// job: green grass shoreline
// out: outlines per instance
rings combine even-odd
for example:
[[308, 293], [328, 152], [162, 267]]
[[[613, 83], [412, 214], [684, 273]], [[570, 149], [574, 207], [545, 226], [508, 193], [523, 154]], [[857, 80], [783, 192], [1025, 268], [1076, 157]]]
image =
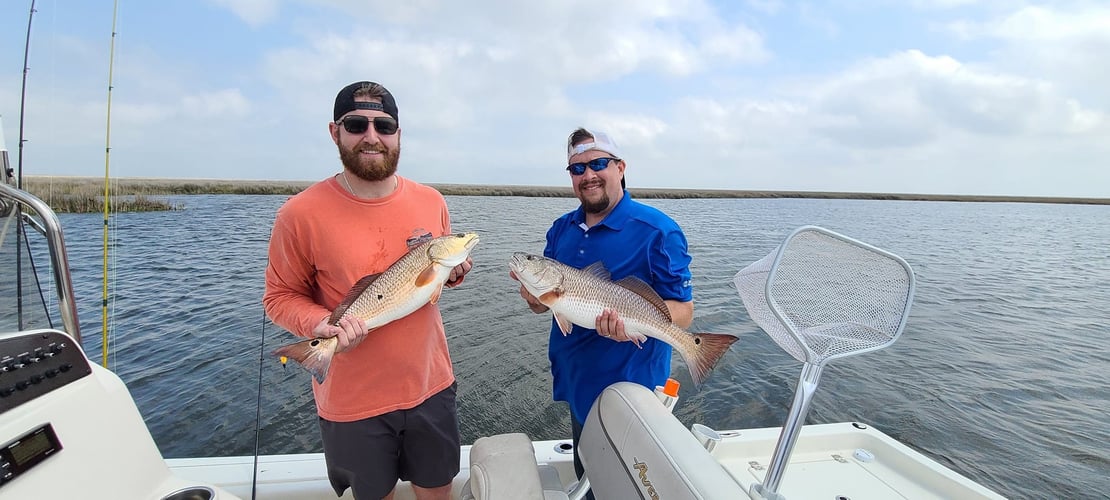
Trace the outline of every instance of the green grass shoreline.
[[[296, 194], [316, 181], [131, 178], [112, 178], [110, 184], [116, 211], [171, 210], [177, 208], [151, 196], [201, 194], [240, 194], [255, 195]], [[1009, 202], [1110, 205], [1110, 198], [1091, 198], [885, 193], [682, 189], [628, 188], [634, 198], [681, 199], [710, 198], [791, 198], [984, 202]], [[41, 199], [59, 212], [101, 212], [104, 187], [104, 178], [63, 176], [25, 176], [24, 181], [25, 189]], [[574, 197], [570, 187], [444, 184], [428, 183], [445, 195], [479, 196]], [[138, 205], [128, 207], [126, 203]]]

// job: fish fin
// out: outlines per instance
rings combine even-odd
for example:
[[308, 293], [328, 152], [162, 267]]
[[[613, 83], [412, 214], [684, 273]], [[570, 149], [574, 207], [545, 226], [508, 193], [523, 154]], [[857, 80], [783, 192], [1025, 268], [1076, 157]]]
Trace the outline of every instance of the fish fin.
[[318, 383], [323, 383], [328, 373], [338, 340], [334, 337], [328, 338], [314, 338], [281, 347], [273, 351], [273, 355], [294, 360], [310, 373], [311, 373]]
[[[431, 233], [427, 232], [421, 235], [417, 236], [415, 234], [418, 230], [414, 230], [414, 235], [407, 240], [406, 243], [411, 252], [425, 246], [430, 248], [430, 244], [433, 239], [435, 239]], [[427, 253], [427, 248], [423, 250]]]
[[443, 289], [443, 285], [441, 284], [434, 290], [430, 298], [429, 303], [436, 304], [440, 298]]
[[693, 333], [694, 341], [694, 347], [693, 352], [688, 353], [683, 349], [677, 349], [682, 355], [691, 374], [695, 386], [700, 386], [704, 381], [717, 363], [724, 355], [732, 344], [739, 339], [735, 336], [727, 334], [703, 333]]
[[614, 283], [619, 286], [633, 292], [647, 301], [654, 307], [662, 313], [668, 322], [672, 321], [670, 312], [665, 302], [651, 286], [642, 280], [634, 276], [628, 276]]
[[344, 298], [332, 313], [328, 320], [328, 324], [333, 325], [337, 325], [340, 320], [347, 310], [380, 275], [382, 273], [378, 273], [365, 276], [355, 283]]
[[605, 281], [611, 281], [611, 275], [604, 265], [603, 261], [598, 261], [582, 269], [583, 272], [589, 275], [597, 277]]
[[436, 277], [436, 264], [432, 262], [416, 276], [415, 283], [416, 287], [423, 287], [433, 282]]
[[557, 313], [553, 315], [558, 325], [564, 336], [568, 335], [572, 331], [573, 323], [561, 315]]
[[542, 294], [537, 298], [540, 302], [550, 308], [553, 305], [565, 294], [561, 288], [557, 288], [550, 291]]
[[626, 335], [633, 344], [638, 348], [642, 349], [642, 343], [647, 341], [648, 337], [643, 334], [639, 333], [628, 333], [626, 330]]

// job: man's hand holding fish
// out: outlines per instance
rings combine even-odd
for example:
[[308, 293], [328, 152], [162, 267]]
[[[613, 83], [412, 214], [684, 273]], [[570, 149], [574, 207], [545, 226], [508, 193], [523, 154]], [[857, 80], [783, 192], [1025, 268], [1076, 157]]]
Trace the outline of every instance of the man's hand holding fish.
[[335, 353], [341, 353], [353, 348], [360, 344], [366, 337], [369, 332], [364, 323], [360, 318], [349, 316], [341, 317], [337, 324], [333, 325], [329, 323], [330, 315], [321, 320], [313, 330], [313, 334], [318, 338], [328, 338], [335, 337], [338, 343], [335, 349]]

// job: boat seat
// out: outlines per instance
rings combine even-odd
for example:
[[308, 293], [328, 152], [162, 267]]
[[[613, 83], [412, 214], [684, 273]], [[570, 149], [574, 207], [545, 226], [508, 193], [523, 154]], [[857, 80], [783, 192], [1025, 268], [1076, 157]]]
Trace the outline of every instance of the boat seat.
[[606, 388], [591, 407], [579, 443], [579, 453], [596, 499], [657, 498], [672, 500], [685, 499], [714, 500], [748, 498], [747, 493], [662, 403], [652, 391], [638, 384], [621, 381]]
[[470, 449], [470, 478], [462, 489], [460, 500], [569, 500], [554, 466], [536, 464], [535, 450], [529, 437], [522, 433], [511, 433], [478, 438]]

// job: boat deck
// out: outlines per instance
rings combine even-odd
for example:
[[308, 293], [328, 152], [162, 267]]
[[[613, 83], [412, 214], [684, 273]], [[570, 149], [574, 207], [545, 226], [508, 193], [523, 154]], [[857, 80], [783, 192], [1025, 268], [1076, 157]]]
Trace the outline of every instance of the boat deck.
[[[998, 499], [1002, 497], [958, 474], [874, 428], [858, 423], [837, 423], [804, 426], [790, 459], [779, 492], [788, 498], [795, 498], [906, 499], [955, 498], [967, 499], [984, 498]], [[762, 482], [781, 430], [780, 427], [721, 432], [722, 438], [711, 453], [739, 484], [749, 491], [753, 485]]]
[[[323, 453], [304, 454], [271, 455], [259, 457], [256, 497], [271, 500], [316, 500], [335, 499], [336, 495], [328, 480]], [[171, 471], [177, 477], [197, 483], [214, 485], [227, 492], [240, 498], [252, 498], [252, 469], [254, 465], [254, 457], [250, 456], [232, 457], [182, 458], [165, 460]], [[571, 455], [555, 451], [562, 445], [569, 445], [570, 441], [533, 441], [537, 462], [552, 465], [558, 470], [561, 482], [568, 487], [575, 480]], [[464, 486], [470, 476], [469, 465], [470, 445], [464, 445], [461, 451], [460, 473], [453, 482], [452, 499], [460, 498]], [[400, 482], [395, 493], [394, 500], [409, 500], [415, 498], [407, 482]], [[353, 499], [351, 491], [347, 490], [341, 499]]]

